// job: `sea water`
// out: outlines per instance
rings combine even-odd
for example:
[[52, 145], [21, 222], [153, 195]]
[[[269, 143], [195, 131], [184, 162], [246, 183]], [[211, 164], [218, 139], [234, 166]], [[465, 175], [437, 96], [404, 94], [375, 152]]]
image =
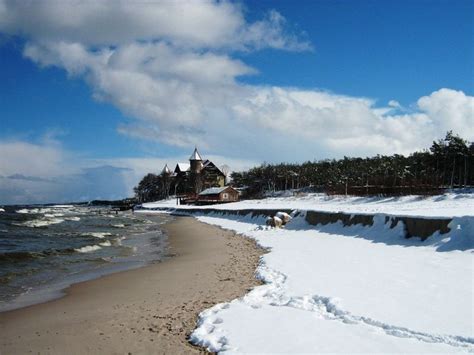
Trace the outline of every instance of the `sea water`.
[[74, 283], [98, 277], [105, 274], [138, 267], [163, 260], [167, 254], [167, 238], [159, 226], [171, 219], [169, 216], [154, 216], [152, 220], [129, 212], [115, 212], [109, 207], [92, 207], [73, 205], [57, 205], [53, 206], [7, 206], [0, 208], [0, 312], [44, 301], [61, 295], [61, 290]]

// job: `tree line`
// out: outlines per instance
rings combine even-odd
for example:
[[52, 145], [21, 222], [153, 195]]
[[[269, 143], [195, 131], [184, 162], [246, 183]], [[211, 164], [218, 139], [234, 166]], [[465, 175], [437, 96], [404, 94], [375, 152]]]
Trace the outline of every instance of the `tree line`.
[[325, 192], [329, 194], [379, 195], [434, 194], [443, 192], [446, 188], [469, 187], [474, 187], [474, 142], [467, 141], [449, 131], [444, 138], [433, 142], [430, 148], [423, 151], [413, 153], [408, 156], [396, 154], [388, 156], [384, 155], [378, 155], [374, 157], [360, 158], [345, 157], [341, 159], [329, 159], [298, 164], [281, 163], [277, 164], [263, 164], [244, 172], [232, 172], [232, 185], [245, 188], [249, 197], [258, 197], [269, 191], [307, 188], [312, 191]]
[[168, 198], [172, 195], [195, 195], [200, 192], [203, 188], [206, 177], [210, 174], [203, 173], [199, 174], [194, 172], [190, 172], [187, 174], [183, 174], [179, 176], [173, 176], [170, 174], [156, 174], [150, 173], [143, 177], [139, 184], [134, 189], [136, 199], [140, 202], [146, 202], [159, 200]]

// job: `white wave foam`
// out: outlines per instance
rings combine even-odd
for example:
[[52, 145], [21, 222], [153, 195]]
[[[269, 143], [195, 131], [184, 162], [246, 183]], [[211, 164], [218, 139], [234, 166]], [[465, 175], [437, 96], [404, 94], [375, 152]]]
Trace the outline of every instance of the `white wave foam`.
[[40, 219], [29, 221], [27, 221], [19, 225], [30, 227], [33, 228], [46, 227], [50, 225], [57, 224], [64, 222], [64, 219], [59, 219], [54, 218], [50, 219]]
[[17, 210], [16, 213], [24, 214], [28, 214], [29, 212], [29, 210], [27, 209], [19, 209], [21, 210]]
[[110, 247], [112, 245], [110, 241], [106, 241], [102, 243], [99, 243], [100, 246], [106, 247]]
[[113, 240], [113, 244], [117, 246], [121, 246], [122, 244], [122, 240], [126, 239], [124, 238], [126, 237], [119, 237]]
[[2, 208], [0, 208], [0, 212], [4, 212], [6, 211]]
[[125, 224], [116, 224], [112, 225], [112, 227], [119, 228], [125, 228]]
[[92, 232], [88, 233], [82, 233], [83, 236], [92, 236], [96, 238], [102, 239], [106, 237], [107, 236], [111, 236], [112, 234], [113, 233], [103, 232]]
[[65, 220], [72, 221], [80, 221], [80, 217], [75, 216], [73, 217], [66, 217]]
[[43, 217], [50, 218], [61, 217], [65, 215], [61, 213], [47, 213], [43, 215], [45, 216]]
[[86, 253], [96, 251], [101, 249], [101, 246], [97, 245], [93, 245], [91, 246], [87, 246], [77, 249], [74, 250], [81, 253]]

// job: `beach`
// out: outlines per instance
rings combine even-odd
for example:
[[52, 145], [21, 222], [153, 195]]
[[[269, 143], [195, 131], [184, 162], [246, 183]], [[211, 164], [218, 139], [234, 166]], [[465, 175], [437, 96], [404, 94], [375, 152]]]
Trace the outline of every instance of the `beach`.
[[56, 300], [12, 311], [0, 313], [0, 354], [14, 354], [37, 353], [46, 354], [121, 353], [197, 353], [205, 351], [188, 343], [187, 337], [195, 327], [198, 315], [202, 311], [214, 305], [243, 296], [249, 289], [258, 284], [254, 274], [260, 256], [264, 251], [256, 246], [255, 242], [232, 232], [199, 222], [191, 217], [178, 217], [173, 221], [163, 226], [168, 236], [170, 258], [159, 263], [128, 271], [120, 272], [82, 283], [75, 284], [65, 290], [66, 296]]

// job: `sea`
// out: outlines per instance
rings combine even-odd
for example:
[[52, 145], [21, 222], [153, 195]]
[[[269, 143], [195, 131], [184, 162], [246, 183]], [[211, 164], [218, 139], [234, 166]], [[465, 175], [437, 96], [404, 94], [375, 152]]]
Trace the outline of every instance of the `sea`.
[[171, 215], [156, 215], [151, 218], [129, 212], [117, 212], [107, 206], [62, 205], [36, 206], [4, 206], [0, 208], [0, 312], [22, 307], [60, 297], [64, 289], [72, 284], [96, 278], [111, 273], [139, 267], [152, 263], [160, 262], [168, 257], [167, 238], [161, 226], [171, 220]]

